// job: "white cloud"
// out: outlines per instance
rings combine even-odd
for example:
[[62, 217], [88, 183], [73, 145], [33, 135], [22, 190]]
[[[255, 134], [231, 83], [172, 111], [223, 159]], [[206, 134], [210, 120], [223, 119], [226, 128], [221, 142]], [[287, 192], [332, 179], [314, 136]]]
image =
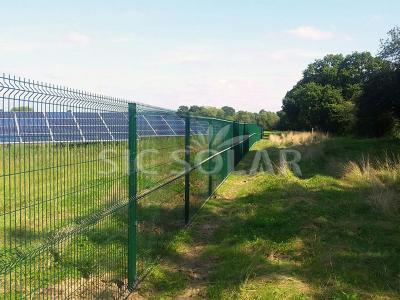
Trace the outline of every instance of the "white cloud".
[[88, 46], [92, 41], [91, 37], [90, 37], [87, 35], [81, 33], [75, 32], [71, 32], [66, 35], [65, 40], [69, 43], [80, 46]]
[[334, 33], [329, 31], [324, 31], [311, 26], [300, 26], [296, 28], [288, 31], [288, 33], [294, 36], [302, 39], [315, 40], [326, 40], [331, 39], [334, 37]]

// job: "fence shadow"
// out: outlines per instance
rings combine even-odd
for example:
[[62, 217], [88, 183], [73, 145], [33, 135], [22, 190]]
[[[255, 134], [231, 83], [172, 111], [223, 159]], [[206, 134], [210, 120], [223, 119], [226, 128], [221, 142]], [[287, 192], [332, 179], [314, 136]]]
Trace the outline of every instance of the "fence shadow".
[[[368, 144], [360, 150], [358, 145], [353, 148], [332, 150], [332, 145], [321, 145], [326, 161], [307, 156], [303, 164], [305, 170], [301, 179], [279, 178], [273, 175], [259, 174], [252, 176], [239, 176], [228, 183], [202, 210], [192, 227], [182, 239], [184, 246], [169, 253], [164, 262], [172, 276], [178, 277], [183, 273], [182, 281], [189, 283], [165, 288], [166, 281], [155, 282], [153, 288], [160, 293], [164, 291], [177, 295], [186, 295], [189, 289], [203, 288], [206, 297], [217, 298], [224, 297], [233, 291], [238, 295], [249, 281], [259, 286], [258, 292], [277, 293], [286, 285], [292, 284], [297, 291], [318, 299], [344, 298], [365, 298], [378, 296], [396, 298], [400, 292], [397, 277], [400, 271], [399, 219], [394, 216], [388, 216], [376, 210], [363, 198], [369, 191], [367, 187], [363, 188], [342, 184], [336, 180], [341, 175], [331, 171], [324, 163], [329, 163], [333, 151], [344, 163], [361, 158], [365, 152], [372, 157], [380, 158], [390, 144], [384, 142], [379, 150], [374, 143]], [[244, 173], [248, 171], [256, 153], [253, 149], [238, 165], [235, 170]], [[225, 198], [226, 188], [230, 191], [243, 190], [236, 199]], [[306, 152], [315, 145], [296, 147], [300, 151]], [[318, 175], [333, 178], [325, 182], [318, 181]], [[271, 159], [278, 158], [272, 154]], [[392, 151], [400, 150], [392, 147]], [[275, 153], [280, 148], [274, 148]]]

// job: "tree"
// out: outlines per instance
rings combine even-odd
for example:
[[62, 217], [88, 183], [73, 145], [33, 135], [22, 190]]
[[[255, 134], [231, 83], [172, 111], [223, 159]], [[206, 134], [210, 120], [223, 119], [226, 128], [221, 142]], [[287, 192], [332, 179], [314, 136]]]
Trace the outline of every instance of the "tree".
[[33, 112], [33, 108], [32, 108], [28, 106], [18, 106], [20, 107], [15, 107], [11, 108], [11, 111], [14, 112]]
[[299, 81], [301, 85], [302, 84], [313, 82], [318, 83], [322, 85], [326, 85], [328, 84], [334, 86], [339, 86], [340, 84], [338, 77], [339, 68], [342, 63], [344, 59], [343, 54], [328, 54], [323, 59], [319, 59], [310, 64], [307, 68], [303, 73], [303, 79]]
[[287, 115], [289, 125], [292, 129], [305, 130], [315, 129], [324, 131], [339, 132], [343, 130], [343, 124], [339, 127], [338, 119], [343, 118], [346, 119], [346, 116], [342, 115], [339, 117], [340, 111], [347, 111], [343, 109], [339, 109], [341, 105], [346, 105], [346, 103], [342, 96], [340, 89], [330, 85], [323, 85], [313, 82], [310, 83], [298, 85], [290, 91], [288, 92], [283, 101], [283, 110]]
[[279, 111], [278, 110], [277, 115], [279, 118], [279, 122], [277, 124], [275, 129], [280, 130], [286, 130], [290, 129], [290, 126], [287, 115], [286, 114], [284, 111]]
[[392, 63], [395, 68], [399, 68], [400, 66], [400, 27], [396, 26], [388, 32], [388, 36], [390, 36], [385, 40], [381, 40], [380, 50], [379, 55], [381, 58], [386, 60]]
[[283, 101], [282, 109], [285, 114], [285, 120], [286, 124], [290, 129], [309, 130], [313, 128], [338, 133], [348, 134], [354, 129], [356, 121], [355, 104], [358, 97], [362, 94], [365, 84], [376, 74], [389, 69], [389, 64], [380, 58], [372, 56], [369, 52], [355, 52], [347, 56], [330, 54], [310, 64], [304, 72], [303, 77], [295, 86], [292, 90], [287, 93]]
[[191, 106], [189, 109], [185, 106], [180, 106], [177, 113], [182, 113], [188, 111], [193, 114], [208, 117], [218, 118], [222, 118], [230, 120], [234, 120], [249, 123], [256, 123], [262, 127], [266, 129], [275, 129], [279, 121], [277, 113], [262, 110], [258, 113], [259, 114], [245, 111], [239, 111], [236, 113], [233, 107], [226, 106], [219, 108], [208, 106]]
[[248, 123], [256, 123], [256, 118], [254, 113], [243, 111], [239, 111], [236, 113], [235, 120], [238, 121]]
[[198, 113], [203, 116], [218, 118], [222, 118], [224, 117], [224, 113], [221, 109], [214, 107], [206, 106], [208, 107], [201, 107]]
[[199, 112], [201, 108], [198, 106], [194, 106], [196, 105], [192, 106], [191, 106], [189, 110], [190, 113], [195, 113], [193, 114], [199, 113]]
[[186, 106], [179, 106], [178, 110], [177, 111], [178, 113], [183, 115], [188, 113], [189, 112], [189, 108]]
[[335, 133], [352, 133], [357, 128], [360, 133], [377, 136], [388, 134], [400, 136], [400, 27], [395, 27], [388, 33], [389, 38], [381, 43], [381, 49], [378, 57], [374, 57], [368, 52], [355, 52], [347, 56], [330, 54], [310, 64], [303, 73], [303, 78], [288, 92], [283, 100], [282, 111], [279, 116], [280, 120], [278, 127], [282, 129], [283, 125], [288, 129], [310, 130], [312, 128], [329, 131]]
[[224, 118], [229, 119], [233, 119], [235, 115], [235, 109], [231, 107], [228, 106], [224, 106], [221, 108], [224, 113]]
[[345, 134], [349, 134], [353, 133], [355, 126], [356, 122], [355, 109], [355, 104], [351, 101], [345, 101], [329, 105], [328, 115], [330, 126], [330, 128], [327, 128], [328, 131], [338, 133]]
[[276, 128], [276, 127], [279, 121], [279, 117], [276, 112], [271, 112], [263, 110], [261, 110], [256, 117], [257, 123], [258, 125], [267, 130], [277, 129]]
[[399, 126], [400, 120], [400, 70], [394, 71], [385, 71], [376, 75], [367, 82], [362, 94], [357, 101], [357, 105], [358, 129], [360, 134], [371, 136], [375, 136], [390, 135], [399, 137], [400, 130]]
[[385, 69], [389, 69], [389, 64], [380, 58], [374, 57], [368, 52], [355, 52], [346, 56], [339, 66], [338, 75], [339, 83], [343, 90], [343, 96], [349, 100], [353, 99], [361, 94], [364, 84], [375, 74], [380, 72]]

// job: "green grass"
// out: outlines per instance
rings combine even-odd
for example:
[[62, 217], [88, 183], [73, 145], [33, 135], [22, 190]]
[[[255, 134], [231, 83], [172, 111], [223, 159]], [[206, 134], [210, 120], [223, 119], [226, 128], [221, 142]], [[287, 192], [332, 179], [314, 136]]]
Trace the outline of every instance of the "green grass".
[[[42, 144], [34, 145], [2, 145], [0, 149], [0, 247], [0, 291], [5, 298], [33, 297], [56, 298], [72, 293], [81, 286], [91, 286], [86, 296], [93, 295], [104, 289], [104, 285], [112, 286], [116, 282], [126, 283], [128, 217], [126, 204], [128, 197], [127, 152], [127, 143], [117, 143], [65, 145]], [[182, 182], [176, 182], [141, 200], [138, 206], [139, 219], [138, 246], [139, 274], [143, 274], [151, 263], [161, 254], [166, 251], [167, 244], [178, 228], [182, 228], [183, 218], [183, 189]], [[139, 164], [158, 174], [147, 175], [139, 170], [138, 179], [139, 194], [169, 179], [171, 169], [178, 171], [183, 167], [171, 162], [169, 152], [183, 148], [183, 137], [166, 137], [164, 138], [143, 138], [138, 141], [138, 150], [155, 149], [160, 153], [149, 154], [140, 159]], [[115, 166], [101, 158], [102, 151], [106, 158], [112, 160]], [[110, 173], [101, 173], [113, 169]]]
[[[316, 144], [303, 144], [292, 146], [302, 153], [303, 158], [300, 165], [304, 174], [300, 179], [287, 172], [275, 175], [260, 173], [252, 176], [242, 172], [233, 173], [203, 209], [190, 229], [176, 236], [168, 254], [139, 288], [138, 293], [148, 298], [161, 299], [186, 296], [215, 299], [398, 299], [400, 295], [400, 217], [398, 213], [387, 213], [370, 201], [370, 195], [376, 190], [375, 181], [360, 181], [353, 178], [346, 168], [350, 161], [359, 162], [368, 157], [371, 162], [383, 161], [387, 156], [400, 155], [400, 146], [397, 141], [382, 139], [331, 138]], [[248, 170], [256, 150], [268, 149], [272, 160], [276, 165], [280, 146], [263, 139], [255, 145], [247, 156], [238, 166], [238, 171]], [[379, 170], [381, 166], [375, 165], [376, 175], [381, 189], [400, 192], [399, 176], [395, 176], [388, 182]]]
[[[214, 299], [298, 299], [321, 298], [339, 299], [398, 298], [400, 291], [400, 219], [395, 210], [388, 211], [371, 201], [371, 194], [394, 201], [400, 189], [397, 170], [370, 171], [368, 180], [363, 180], [363, 175], [350, 173], [346, 167], [350, 161], [359, 162], [368, 157], [378, 169], [377, 161], [400, 154], [400, 145], [393, 140], [333, 138], [314, 144], [297, 144], [292, 146], [302, 153], [302, 179], [285, 172], [277, 175], [262, 173], [251, 176], [241, 172], [234, 173], [200, 212], [190, 229], [183, 232], [183, 181], [179, 180], [140, 201], [138, 207], [138, 274], [143, 275], [161, 256], [161, 261], [152, 268], [136, 292], [149, 298], [202, 297]], [[0, 290], [5, 298], [40, 297], [44, 299], [59, 298], [85, 285], [85, 298], [114, 297], [120, 292], [119, 286], [126, 286], [127, 244], [127, 207], [112, 208], [127, 201], [126, 143], [64, 146], [30, 145], [0, 148], [1, 183], [0, 196], [0, 268], [8, 268], [0, 274]], [[170, 151], [183, 148], [183, 139], [170, 137], [163, 139], [141, 139], [139, 149], [159, 149], [159, 154], [146, 156], [142, 162], [147, 168], [158, 171], [158, 175], [139, 174], [139, 192], [143, 192], [168, 178], [171, 170], [179, 170], [179, 166], [168, 161]], [[196, 171], [191, 176], [192, 216], [208, 196], [208, 177]], [[248, 170], [256, 150], [268, 149], [272, 160], [277, 166], [278, 152], [282, 145], [264, 140], [257, 143], [238, 167], [238, 171]], [[106, 176], [98, 172], [111, 166], [98, 158], [101, 150], [113, 150], [106, 154], [117, 163], [115, 172]], [[192, 150], [194, 155], [208, 145], [194, 142]], [[213, 177], [215, 187], [223, 180], [223, 173]], [[69, 237], [62, 241], [54, 241], [63, 236]], [[110, 208], [111, 214], [103, 215]], [[66, 230], [78, 230], [72, 234]]]
[[[59, 145], [48, 144], [26, 145], [2, 145], [0, 149], [0, 171], [1, 178], [0, 203], [0, 291], [5, 298], [38, 297], [45, 299], [60, 298], [65, 295], [76, 294], [87, 297], [114, 297], [122, 290], [115, 285], [126, 287], [127, 281], [128, 214], [126, 205], [128, 197], [127, 142], [115, 143], [102, 143]], [[170, 252], [169, 244], [183, 227], [183, 210], [184, 187], [183, 178], [138, 201], [138, 273], [141, 278], [160, 256]], [[139, 158], [138, 165], [155, 174], [147, 174], [138, 168], [138, 194], [143, 193], [170, 178], [171, 171], [182, 172], [182, 165], [172, 162], [170, 152], [184, 149], [184, 137], [164, 137], [160, 138], [143, 138], [138, 140], [138, 152], [148, 149], [157, 150]], [[208, 196], [208, 182], [201, 173], [196, 171], [191, 177], [192, 216]], [[192, 137], [192, 163], [196, 153], [209, 147], [204, 137]], [[114, 166], [103, 159], [101, 153], [113, 162]], [[215, 179], [215, 185], [220, 179], [218, 174]], [[177, 156], [183, 159], [183, 151]], [[113, 169], [111, 173], [101, 173]]]

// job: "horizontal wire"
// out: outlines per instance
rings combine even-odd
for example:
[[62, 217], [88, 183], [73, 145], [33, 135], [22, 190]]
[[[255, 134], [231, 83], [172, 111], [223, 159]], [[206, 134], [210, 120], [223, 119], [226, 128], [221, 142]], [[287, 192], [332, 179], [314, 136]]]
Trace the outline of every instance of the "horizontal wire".
[[151, 189], [144, 191], [139, 195], [135, 198], [128, 198], [127, 201], [123, 201], [104, 210], [92, 215], [78, 226], [64, 233], [56, 238], [50, 239], [48, 243], [44, 244], [40, 247], [31, 252], [26, 255], [22, 255], [16, 260], [11, 264], [5, 266], [0, 272], [1, 274], [9, 270], [22, 261], [26, 261], [27, 258], [31, 258], [35, 256], [58, 243], [60, 243], [65, 240], [74, 235], [80, 234], [89, 230], [89, 226], [93, 226], [98, 223], [102, 220], [107, 216], [128, 205], [130, 201], [138, 201], [144, 199], [148, 196], [162, 188], [168, 185], [181, 178], [187, 174], [195, 170], [202, 165], [207, 162], [219, 155], [245, 142], [249, 138], [256, 134], [254, 133], [247, 138], [231, 146], [212, 155], [206, 159], [189, 168], [189, 169], [175, 176], [173, 176], [164, 182]]

